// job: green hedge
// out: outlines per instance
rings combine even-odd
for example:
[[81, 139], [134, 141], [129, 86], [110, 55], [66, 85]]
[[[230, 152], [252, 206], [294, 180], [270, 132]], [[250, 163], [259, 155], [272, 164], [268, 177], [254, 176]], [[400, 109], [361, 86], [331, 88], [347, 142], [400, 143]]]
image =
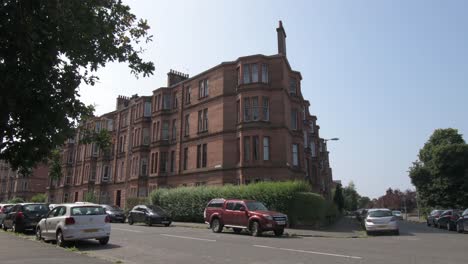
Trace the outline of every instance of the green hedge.
[[[219, 186], [183, 187], [172, 189], [157, 189], [150, 194], [151, 203], [161, 206], [170, 212], [175, 221], [194, 222], [203, 222], [203, 212], [208, 202], [214, 198], [237, 199], [249, 199], [261, 201], [270, 209], [284, 213], [293, 219], [293, 223], [306, 223], [310, 224], [310, 221], [323, 223], [326, 214], [332, 215], [328, 212], [329, 204], [320, 196], [310, 192], [311, 189], [309, 183], [298, 181], [290, 181], [288, 182], [263, 182], [254, 184], [238, 186], [231, 185]], [[317, 212], [318, 216], [312, 216]]]
[[124, 210], [126, 211], [130, 211], [134, 206], [144, 204], [149, 204], [149, 199], [145, 197], [130, 197], [126, 199], [126, 204]]
[[316, 227], [329, 224], [335, 221], [338, 216], [338, 210], [336, 206], [333, 202], [325, 200], [323, 197], [317, 194], [309, 192], [302, 192], [300, 193], [296, 193], [291, 203], [290, 213], [289, 218], [291, 225], [296, 226], [305, 226]]

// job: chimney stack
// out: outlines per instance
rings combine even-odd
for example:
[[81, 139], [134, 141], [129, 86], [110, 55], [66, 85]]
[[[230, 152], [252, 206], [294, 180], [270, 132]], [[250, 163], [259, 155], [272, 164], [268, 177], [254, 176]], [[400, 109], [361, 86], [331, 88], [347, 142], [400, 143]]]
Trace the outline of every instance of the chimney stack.
[[167, 73], [167, 86], [170, 87], [173, 85], [174, 85], [189, 78], [189, 75], [171, 69], [169, 73]]
[[277, 30], [278, 48], [278, 54], [282, 54], [282, 55], [286, 56], [286, 35], [285, 31], [283, 27], [282, 21], [280, 19], [279, 23], [279, 27], [275, 30]]

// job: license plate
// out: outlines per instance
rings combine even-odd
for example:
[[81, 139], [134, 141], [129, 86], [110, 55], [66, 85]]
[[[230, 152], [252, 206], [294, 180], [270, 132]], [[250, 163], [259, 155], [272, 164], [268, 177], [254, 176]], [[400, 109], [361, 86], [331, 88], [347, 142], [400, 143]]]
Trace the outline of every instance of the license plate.
[[86, 229], [82, 231], [86, 233], [91, 233], [98, 232], [99, 229]]
[[165, 224], [170, 222], [168, 221], [162, 221], [161, 223]]
[[275, 222], [279, 225], [284, 225], [287, 223], [284, 221], [277, 221]]

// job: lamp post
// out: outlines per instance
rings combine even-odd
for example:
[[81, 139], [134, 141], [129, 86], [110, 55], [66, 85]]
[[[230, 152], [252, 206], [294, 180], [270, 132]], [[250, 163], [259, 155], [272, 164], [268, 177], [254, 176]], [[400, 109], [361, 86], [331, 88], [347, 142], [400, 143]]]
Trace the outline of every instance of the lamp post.
[[330, 141], [337, 141], [340, 139], [338, 138], [334, 137], [336, 138], [324, 139], [325, 142]]

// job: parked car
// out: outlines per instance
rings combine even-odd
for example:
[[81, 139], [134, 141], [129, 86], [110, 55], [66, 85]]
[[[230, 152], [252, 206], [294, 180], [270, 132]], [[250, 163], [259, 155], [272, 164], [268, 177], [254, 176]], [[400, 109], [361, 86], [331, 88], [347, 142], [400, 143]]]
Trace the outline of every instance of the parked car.
[[468, 231], [468, 209], [466, 209], [461, 215], [457, 221], [456, 224], [456, 228], [457, 232], [462, 233], [466, 231]]
[[3, 224], [3, 221], [6, 215], [6, 214], [9, 210], [9, 209], [13, 207], [13, 204], [0, 204], [0, 228]]
[[437, 221], [440, 216], [444, 211], [445, 210], [434, 210], [426, 217], [427, 226], [432, 226], [436, 227], [437, 225]]
[[455, 210], [451, 209], [443, 212], [440, 216], [437, 221], [437, 227], [440, 228], [445, 228], [450, 231], [456, 229], [456, 223], [460, 216], [461, 216], [461, 211], [459, 210]]
[[395, 210], [392, 211], [393, 216], [394, 216], [398, 219], [403, 220], [403, 216], [401, 211]]
[[158, 206], [152, 205], [137, 205], [129, 212], [128, 217], [128, 224], [132, 225], [139, 222], [144, 223], [150, 226], [154, 224], [161, 224], [166, 226], [170, 226], [172, 222], [172, 218], [165, 210]]
[[232, 228], [235, 233], [239, 233], [243, 230], [248, 230], [254, 236], [260, 236], [265, 231], [273, 231], [276, 236], [280, 236], [283, 235], [285, 227], [287, 226], [288, 218], [285, 214], [273, 211], [269, 211], [267, 207], [261, 202], [250, 200], [234, 200], [214, 199], [208, 203], [204, 211], [205, 223], [209, 224], [213, 232], [218, 233], [222, 232], [223, 227]]
[[37, 223], [50, 211], [47, 205], [43, 203], [21, 203], [15, 205], [9, 210], [4, 219], [3, 224], [3, 228], [6, 232], [6, 230], [11, 229], [15, 232], [22, 232], [28, 229], [35, 229]]
[[124, 212], [121, 208], [117, 206], [105, 205], [101, 205], [105, 210], [108, 215], [109, 215], [111, 222], [116, 222], [125, 223], [126, 217]]
[[51, 211], [37, 224], [36, 231], [36, 236], [38, 240], [53, 240], [57, 241], [57, 245], [62, 247], [67, 245], [69, 241], [73, 241], [87, 239], [97, 239], [101, 245], [106, 245], [109, 241], [111, 231], [110, 218], [106, 213], [103, 207], [97, 204], [87, 204], [62, 204], [57, 206]]
[[387, 209], [369, 209], [368, 214], [365, 220], [365, 229], [368, 235], [373, 232], [380, 231], [388, 231], [392, 232], [396, 235], [399, 235], [399, 228], [397, 218], [393, 215], [391, 210]]

